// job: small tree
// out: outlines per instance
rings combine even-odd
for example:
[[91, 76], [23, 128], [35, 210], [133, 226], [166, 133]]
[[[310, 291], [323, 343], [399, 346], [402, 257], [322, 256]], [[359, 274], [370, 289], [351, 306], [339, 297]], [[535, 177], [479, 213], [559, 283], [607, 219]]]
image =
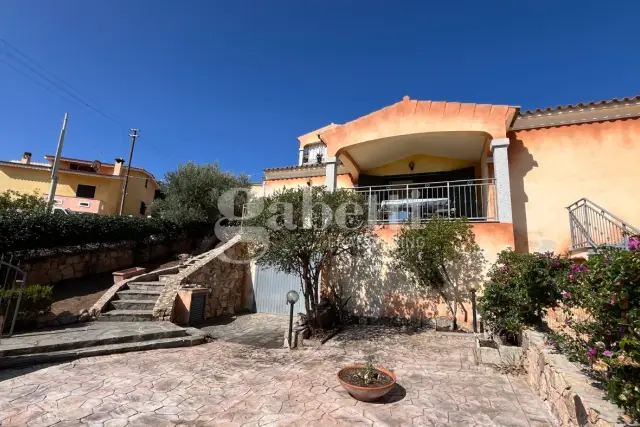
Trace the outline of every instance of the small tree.
[[392, 253], [394, 259], [395, 267], [407, 273], [410, 279], [419, 286], [436, 291], [443, 299], [447, 305], [452, 316], [451, 330], [457, 330], [457, 305], [459, 301], [459, 282], [453, 278], [453, 274], [457, 263], [463, 262], [466, 256], [480, 251], [474, 236], [471, 225], [465, 220], [452, 220], [436, 217], [419, 226], [413, 225], [406, 225], [396, 237], [396, 246]]
[[9, 211], [26, 213], [35, 212], [44, 212], [46, 205], [46, 203], [42, 195], [38, 194], [37, 192], [31, 194], [23, 193], [13, 190], [7, 190], [0, 194], [0, 212], [4, 212]]
[[272, 267], [289, 274], [299, 275], [307, 314], [312, 325], [317, 326], [319, 297], [318, 288], [321, 271], [343, 257], [356, 256], [364, 250], [365, 239], [370, 234], [367, 221], [366, 202], [360, 194], [351, 190], [339, 189], [333, 192], [327, 192], [324, 187], [284, 189], [262, 199], [258, 199], [251, 205], [249, 218], [244, 221], [245, 229], [254, 234], [247, 239], [253, 241], [252, 252], [260, 256], [258, 260], [259, 264]]
[[[153, 202], [150, 208], [151, 214], [180, 223], [189, 222], [202, 222], [215, 223], [221, 216], [218, 206], [218, 199], [225, 191], [235, 188], [249, 188], [248, 176], [242, 174], [238, 176], [221, 170], [218, 163], [199, 165], [191, 162], [179, 166], [177, 171], [166, 172], [161, 188], [165, 196], [164, 199], [158, 199]], [[238, 212], [241, 208], [243, 201], [237, 200]]]

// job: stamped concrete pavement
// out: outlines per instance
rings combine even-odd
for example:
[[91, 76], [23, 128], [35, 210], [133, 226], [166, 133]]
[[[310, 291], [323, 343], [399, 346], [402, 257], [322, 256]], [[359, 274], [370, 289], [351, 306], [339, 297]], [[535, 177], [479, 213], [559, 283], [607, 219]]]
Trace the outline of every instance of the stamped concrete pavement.
[[289, 317], [277, 314], [261, 313], [255, 314], [243, 314], [232, 316], [218, 318], [199, 329], [211, 335], [214, 339], [257, 347], [275, 349], [283, 347], [284, 337], [284, 331], [288, 329]]
[[[3, 426], [51, 426], [63, 427], [86, 425], [110, 427], [125, 426], [338, 426], [509, 426], [538, 427], [554, 425], [544, 407], [521, 378], [505, 375], [485, 366], [475, 366], [470, 339], [463, 335], [436, 334], [432, 331], [412, 331], [383, 327], [355, 327], [337, 336], [322, 347], [291, 351], [284, 349], [266, 349], [225, 341], [218, 341], [195, 347], [124, 354], [83, 359], [58, 365], [0, 371], [0, 417]], [[379, 403], [364, 403], [356, 401], [340, 388], [335, 375], [340, 367], [363, 361], [367, 356], [373, 356], [375, 363], [394, 370], [398, 378], [398, 386]]]

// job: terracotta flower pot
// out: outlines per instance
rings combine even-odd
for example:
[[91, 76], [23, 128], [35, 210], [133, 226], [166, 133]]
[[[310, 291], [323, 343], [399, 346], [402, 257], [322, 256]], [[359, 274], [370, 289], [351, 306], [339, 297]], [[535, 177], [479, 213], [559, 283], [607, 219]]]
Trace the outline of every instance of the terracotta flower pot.
[[353, 397], [358, 400], [366, 402], [371, 402], [376, 400], [387, 394], [396, 384], [396, 375], [392, 372], [383, 368], [376, 368], [378, 371], [388, 375], [392, 378], [392, 382], [387, 385], [381, 386], [365, 387], [353, 385], [343, 381], [340, 377], [340, 373], [346, 370], [364, 368], [364, 365], [354, 365], [345, 367], [340, 371], [337, 376], [340, 383], [345, 390]]

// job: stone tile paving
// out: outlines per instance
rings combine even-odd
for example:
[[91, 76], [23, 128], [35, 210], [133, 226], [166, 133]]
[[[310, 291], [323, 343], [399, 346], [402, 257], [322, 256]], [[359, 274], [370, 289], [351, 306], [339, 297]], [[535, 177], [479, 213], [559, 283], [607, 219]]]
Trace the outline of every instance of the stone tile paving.
[[[475, 365], [470, 341], [465, 337], [436, 334], [430, 331], [413, 333], [394, 328], [374, 327], [359, 327], [347, 331], [322, 347], [294, 351], [258, 348], [236, 343], [221, 341], [194, 347], [89, 358], [59, 365], [18, 370], [0, 371], [0, 417], [4, 426], [73, 426], [86, 425], [110, 427], [123, 426], [200, 426], [216, 425], [257, 427], [266, 426], [551, 426], [547, 412], [522, 379], [494, 372], [491, 368]], [[398, 386], [379, 403], [356, 402], [337, 384], [336, 373], [340, 366], [363, 361], [370, 354], [378, 363], [394, 370], [398, 378]]]
[[0, 357], [7, 351], [28, 351], [37, 352], [44, 348], [55, 350], [54, 346], [68, 348], [75, 343], [98, 341], [106, 343], [131, 336], [177, 332], [183, 329], [170, 322], [88, 322], [50, 329], [44, 329], [33, 332], [18, 334], [0, 339]]
[[257, 347], [277, 349], [283, 347], [284, 337], [284, 331], [288, 329], [288, 325], [289, 317], [277, 314], [261, 313], [256, 314], [248, 314], [217, 318], [210, 324], [199, 329], [210, 334], [213, 338], [225, 341]]

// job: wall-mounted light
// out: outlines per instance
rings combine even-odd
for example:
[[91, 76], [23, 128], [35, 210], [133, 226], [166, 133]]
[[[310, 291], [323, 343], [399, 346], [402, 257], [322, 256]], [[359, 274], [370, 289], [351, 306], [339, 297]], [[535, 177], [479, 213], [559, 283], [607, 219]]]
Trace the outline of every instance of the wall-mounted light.
[[412, 160], [410, 163], [409, 161], [409, 167], [411, 171], [413, 171], [415, 166], [415, 164]]

